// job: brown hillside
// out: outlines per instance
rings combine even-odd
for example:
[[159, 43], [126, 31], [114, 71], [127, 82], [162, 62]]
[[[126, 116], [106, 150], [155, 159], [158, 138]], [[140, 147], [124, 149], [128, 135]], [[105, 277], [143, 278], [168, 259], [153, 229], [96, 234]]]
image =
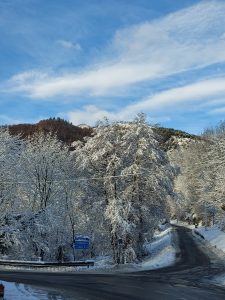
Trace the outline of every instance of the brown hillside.
[[79, 126], [75, 126], [71, 123], [65, 120], [58, 118], [51, 118], [46, 120], [42, 120], [36, 124], [24, 124], [12, 125], [8, 126], [10, 134], [15, 135], [21, 135], [22, 138], [27, 138], [27, 137], [32, 135], [37, 132], [52, 133], [56, 134], [59, 139], [60, 140], [66, 144], [70, 144], [74, 141], [81, 140], [85, 137], [91, 135], [93, 131], [92, 128], [80, 128]]

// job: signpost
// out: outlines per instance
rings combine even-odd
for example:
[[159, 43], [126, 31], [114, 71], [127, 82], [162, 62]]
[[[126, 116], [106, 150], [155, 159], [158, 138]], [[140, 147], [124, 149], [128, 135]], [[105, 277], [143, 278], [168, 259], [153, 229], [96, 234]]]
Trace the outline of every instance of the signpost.
[[77, 235], [76, 237], [75, 235], [74, 241], [72, 247], [73, 247], [74, 255], [74, 262], [75, 260], [75, 250], [85, 250], [89, 249], [90, 245], [90, 238], [87, 236]]
[[90, 238], [86, 236], [84, 236], [78, 235], [80, 236], [75, 236], [75, 239], [73, 244], [73, 248], [79, 250], [84, 250], [89, 249], [90, 243]]

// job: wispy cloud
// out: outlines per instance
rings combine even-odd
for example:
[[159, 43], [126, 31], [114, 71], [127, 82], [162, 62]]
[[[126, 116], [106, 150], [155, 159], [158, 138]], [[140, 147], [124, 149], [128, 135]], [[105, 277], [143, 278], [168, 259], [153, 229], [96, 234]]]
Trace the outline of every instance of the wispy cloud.
[[217, 115], [224, 114], [225, 112], [225, 101], [224, 99], [223, 107], [215, 108], [216, 109], [212, 109], [207, 113], [210, 115]]
[[[111, 121], [132, 120], [130, 119], [134, 118], [137, 113], [142, 111], [132, 112], [126, 111], [126, 108], [116, 112], [110, 111], [105, 110], [100, 108], [95, 105], [89, 105], [85, 106], [81, 109], [74, 111], [70, 111], [66, 113], [62, 113], [58, 115], [61, 117], [66, 118], [71, 122], [76, 125], [83, 124], [95, 125], [99, 120], [103, 120], [105, 118], [109, 119]], [[153, 114], [150, 118], [151, 123], [156, 123], [168, 121], [170, 120], [170, 117], [165, 115], [156, 117], [155, 118]]]
[[[221, 98], [216, 104], [225, 105], [225, 96], [223, 100], [222, 98], [225, 93], [225, 78], [218, 78], [216, 79], [206, 80], [187, 85], [177, 88], [170, 89], [156, 94], [136, 102], [135, 104], [125, 106], [119, 110], [113, 112], [101, 109], [96, 106], [84, 106], [82, 110], [71, 111], [63, 115], [75, 124], [82, 123], [94, 124], [98, 120], [106, 117], [112, 120], [131, 120], [137, 113], [142, 112], [148, 113], [151, 116], [153, 116], [153, 120], [157, 122], [168, 120], [168, 117], [163, 116], [165, 112], [174, 111], [176, 112], [185, 107], [185, 111], [192, 111], [194, 107], [200, 110], [202, 105], [212, 102], [217, 98]], [[221, 113], [225, 111], [224, 107], [216, 109], [210, 109], [211, 113]], [[154, 117], [156, 114], [158, 117]]]
[[78, 110], [65, 113], [66, 114], [60, 114], [60, 116], [65, 117], [71, 121], [73, 123], [78, 125], [83, 123], [93, 125], [97, 122], [95, 121], [101, 120], [106, 117], [107, 118], [111, 120], [115, 120], [118, 119], [119, 114], [118, 114], [101, 109], [94, 105], [86, 105], [88, 106], [84, 106], [83, 109]]
[[[153, 96], [148, 97], [145, 99], [127, 107], [125, 111], [134, 112], [142, 110], [154, 111], [158, 111], [170, 108], [175, 109], [179, 108], [179, 104], [182, 104], [182, 109], [184, 104], [195, 104], [201, 103], [205, 101], [209, 101], [214, 99], [225, 94], [225, 78], [218, 78], [216, 79], [206, 80], [183, 86], [167, 90], [159, 93]], [[224, 99], [225, 102], [225, 96]]]
[[[225, 61], [225, 40], [224, 36], [225, 32], [225, 3], [221, 1], [203, 1], [201, 3], [151, 22], [147, 22], [121, 30], [117, 31], [108, 52], [115, 53], [113, 58], [107, 59], [98, 64], [87, 66], [77, 72], [73, 72], [69, 74], [57, 75], [41, 74], [41, 72], [35, 72], [38, 76], [34, 76], [34, 72], [18, 75], [21, 80], [15, 80], [15, 76], [9, 80], [4, 89], [24, 93], [29, 96], [35, 98], [48, 98], [62, 95], [63, 96], [84, 94], [94, 96], [101, 96], [117, 94], [133, 85], [155, 79], [159, 79], [174, 74], [208, 66]], [[72, 46], [69, 41], [62, 41], [65, 47]], [[156, 101], [163, 102], [162, 96]], [[150, 103], [157, 103], [154, 99]]]
[[58, 44], [64, 48], [68, 49], [72, 49], [77, 51], [81, 51], [82, 49], [81, 45], [79, 43], [75, 43], [71, 41], [65, 40], [58, 40], [58, 42], [57, 40]]

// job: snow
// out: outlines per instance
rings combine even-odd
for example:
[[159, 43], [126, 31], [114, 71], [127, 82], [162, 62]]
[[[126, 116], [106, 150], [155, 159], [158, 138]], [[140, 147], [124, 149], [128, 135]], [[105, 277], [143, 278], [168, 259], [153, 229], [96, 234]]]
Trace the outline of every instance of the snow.
[[[37, 264], [42, 264], [46, 263], [46, 262], [39, 260], [21, 260], [23, 259], [19, 260], [12, 260], [4, 259], [0, 259], [0, 264], [1, 262], [5, 262], [8, 261], [6, 262], [18, 263], [22, 263], [27, 264], [25, 263], [30, 264], [28, 263]], [[39, 259], [38, 257], [37, 259]]]
[[155, 235], [154, 238], [153, 242], [149, 243], [146, 243], [145, 247], [148, 252], [150, 256], [141, 263], [139, 267], [142, 270], [148, 270], [161, 268], [169, 266], [175, 263], [176, 257], [176, 248], [175, 244], [173, 240], [173, 234], [172, 229], [171, 227]]
[[167, 267], [173, 265], [176, 261], [176, 256], [177, 248], [174, 241], [174, 234], [173, 229], [170, 227], [154, 235], [153, 240], [145, 243], [145, 248], [148, 254], [147, 258], [145, 258], [142, 262], [134, 264], [129, 264], [118, 267], [120, 272], [132, 272], [137, 271], [152, 270]]
[[216, 284], [220, 285], [224, 285], [225, 287], [225, 274], [223, 274], [218, 276], [217, 276], [212, 279], [212, 281]]
[[98, 256], [94, 261], [94, 266], [88, 268], [93, 269], [110, 268], [112, 268], [113, 264], [113, 261], [111, 256]]
[[25, 300], [23, 299], [30, 300], [45, 300], [49, 299], [62, 300], [63, 298], [56, 293], [49, 290], [43, 290], [38, 288], [34, 288], [28, 285], [26, 285], [19, 283], [13, 283], [4, 281], [0, 281], [5, 287], [5, 291], [4, 300], [10, 300], [14, 299], [19, 300]]
[[[215, 224], [215, 226], [209, 227], [202, 227], [195, 229], [194, 228], [194, 232], [199, 234], [204, 237], [205, 240], [212, 246], [219, 251], [216, 252], [217, 256], [222, 259], [224, 260], [225, 250], [225, 232], [221, 231]], [[225, 285], [225, 273], [223, 273], [217, 276], [215, 276], [210, 280], [214, 283], [218, 285]]]
[[117, 266], [112, 264], [112, 259], [110, 256], [106, 256], [98, 257], [95, 261], [95, 266], [90, 268], [90, 269], [106, 270], [106, 269], [114, 271], [125, 272], [139, 271], [146, 270], [151, 270], [166, 267], [174, 264], [176, 260], [176, 254], [177, 250], [176, 246], [174, 242], [174, 235], [172, 227], [165, 228], [169, 226], [161, 225], [162, 230], [154, 235], [153, 240], [145, 243], [144, 247], [148, 255], [142, 262], [138, 263], [134, 263]]
[[171, 220], [170, 223], [175, 225], [182, 226], [183, 226], [190, 229], [194, 229], [195, 227], [196, 226], [192, 224], [188, 224], [188, 222], [175, 220]]
[[214, 226], [210, 227], [206, 227], [208, 228], [202, 227], [194, 229], [195, 232], [197, 232], [203, 236], [205, 240], [207, 240], [211, 245], [224, 252], [225, 254], [225, 232], [221, 231], [217, 226]]

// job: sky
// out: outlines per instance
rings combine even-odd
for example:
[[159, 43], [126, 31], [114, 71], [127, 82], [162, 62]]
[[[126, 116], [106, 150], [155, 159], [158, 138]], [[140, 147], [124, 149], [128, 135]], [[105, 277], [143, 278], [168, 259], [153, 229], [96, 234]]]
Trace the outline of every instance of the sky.
[[76, 125], [81, 124], [95, 125], [97, 121], [106, 117], [111, 120], [131, 121], [139, 112], [145, 112], [150, 123], [174, 128], [197, 134], [225, 119], [225, 0], [98, 0], [0, 0], [0, 124], [35, 123], [42, 119], [53, 117], [63, 118]]

